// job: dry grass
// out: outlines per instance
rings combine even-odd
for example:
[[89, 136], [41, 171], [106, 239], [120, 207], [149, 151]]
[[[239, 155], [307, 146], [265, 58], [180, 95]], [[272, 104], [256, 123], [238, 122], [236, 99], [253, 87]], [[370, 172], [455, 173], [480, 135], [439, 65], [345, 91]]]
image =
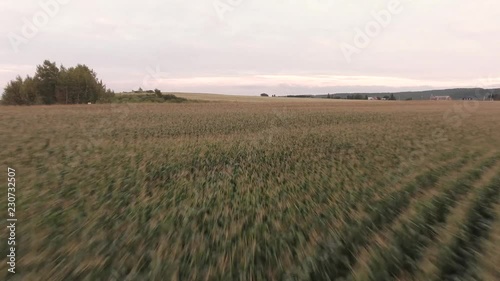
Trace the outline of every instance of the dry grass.
[[[0, 157], [3, 166], [17, 169], [18, 241], [19, 245], [18, 278], [30, 280], [282, 280], [293, 275], [298, 279], [320, 279], [315, 265], [321, 263], [322, 247], [342, 232], [347, 234], [351, 225], [350, 217], [362, 212], [361, 208], [374, 200], [388, 200], [386, 194], [408, 182], [432, 159], [437, 167], [452, 159], [475, 153], [488, 154], [498, 151], [500, 112], [500, 103], [483, 102], [468, 114], [462, 102], [426, 102], [350, 101], [220, 96], [188, 94], [182, 97], [213, 102], [173, 104], [147, 104], [0, 107]], [[0, 263], [0, 271], [6, 272], [5, 254]], [[455, 108], [462, 108], [462, 113], [445, 113]], [[5, 207], [6, 195], [2, 192], [1, 205]], [[0, 238], [5, 241], [5, 231]]]

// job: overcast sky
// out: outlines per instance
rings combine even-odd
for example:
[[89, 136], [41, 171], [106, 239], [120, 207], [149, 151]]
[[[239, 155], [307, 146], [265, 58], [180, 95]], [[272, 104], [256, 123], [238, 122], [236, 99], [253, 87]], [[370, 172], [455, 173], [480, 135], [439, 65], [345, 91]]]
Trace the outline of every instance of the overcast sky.
[[95, 70], [109, 88], [119, 92], [140, 88], [159, 88], [165, 91], [186, 91], [237, 94], [258, 94], [262, 92], [284, 94], [395, 90], [412, 90], [454, 87], [500, 87], [500, 0], [471, 1], [467, 0], [302, 0], [298, 1], [286, 0], [143, 0], [139, 1], [97, 0], [1, 0], [0, 5], [0, 30], [3, 38], [0, 42], [0, 83], [2, 87], [17, 75], [34, 74], [35, 66], [47, 59], [68, 66], [86, 64]]

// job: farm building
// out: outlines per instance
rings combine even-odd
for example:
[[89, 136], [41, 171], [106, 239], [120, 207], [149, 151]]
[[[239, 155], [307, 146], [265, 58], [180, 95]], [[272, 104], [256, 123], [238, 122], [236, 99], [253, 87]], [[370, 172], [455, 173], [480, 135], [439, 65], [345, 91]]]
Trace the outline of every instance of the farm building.
[[431, 96], [431, 98], [429, 99], [434, 100], [452, 100], [451, 96]]

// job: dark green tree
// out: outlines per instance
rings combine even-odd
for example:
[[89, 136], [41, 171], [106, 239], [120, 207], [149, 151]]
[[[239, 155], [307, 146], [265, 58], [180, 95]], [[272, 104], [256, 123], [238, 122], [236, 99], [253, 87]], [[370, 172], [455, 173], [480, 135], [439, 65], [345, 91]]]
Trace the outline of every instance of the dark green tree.
[[55, 95], [56, 91], [56, 87], [59, 74], [59, 69], [55, 62], [51, 62], [47, 60], [45, 60], [42, 65], [38, 65], [34, 78], [37, 84], [38, 94], [40, 95], [41, 99], [44, 104], [52, 104], [56, 103], [56, 97]]
[[161, 98], [162, 97], [162, 93], [161, 90], [157, 89], [155, 89], [154, 92], [156, 96]]
[[29, 76], [27, 76], [24, 81], [22, 85], [21, 91], [25, 104], [29, 105], [42, 104], [42, 101], [40, 96], [38, 92], [38, 87], [37, 83], [35, 79]]
[[42, 103], [38, 94], [36, 82], [32, 77], [28, 76], [23, 80], [20, 76], [17, 76], [15, 80], [10, 81], [4, 89], [4, 92], [2, 98], [2, 103], [6, 105], [27, 105], [40, 104]]
[[2, 101], [5, 104], [17, 104], [21, 105], [44, 104], [74, 104], [104, 102], [111, 102], [115, 93], [105, 87], [102, 81], [98, 79], [96, 73], [91, 69], [85, 65], [80, 64], [75, 67], [66, 68], [62, 65], [59, 70], [56, 64], [49, 61], [45, 61], [42, 65], [37, 66], [37, 70], [34, 78], [27, 76], [25, 80], [18, 76], [16, 79], [8, 83], [4, 90]]
[[57, 86], [57, 102], [64, 104], [78, 104], [92, 102], [90, 103], [95, 103], [99, 101], [106, 102], [114, 95], [111, 91], [107, 90], [105, 85], [97, 77], [96, 73], [91, 69], [85, 65], [80, 65], [80, 64], [75, 67], [67, 68], [61, 67], [60, 73]]
[[9, 82], [4, 89], [4, 92], [2, 98], [2, 103], [6, 105], [19, 105], [24, 104], [21, 91], [23, 83], [23, 79], [19, 76], [17, 76], [16, 79]]

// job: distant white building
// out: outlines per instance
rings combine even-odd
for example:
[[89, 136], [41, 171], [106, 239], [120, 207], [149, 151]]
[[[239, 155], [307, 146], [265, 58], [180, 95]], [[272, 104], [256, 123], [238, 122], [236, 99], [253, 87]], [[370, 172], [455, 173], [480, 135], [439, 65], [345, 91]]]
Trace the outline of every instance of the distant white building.
[[431, 96], [430, 100], [452, 100], [451, 96]]

